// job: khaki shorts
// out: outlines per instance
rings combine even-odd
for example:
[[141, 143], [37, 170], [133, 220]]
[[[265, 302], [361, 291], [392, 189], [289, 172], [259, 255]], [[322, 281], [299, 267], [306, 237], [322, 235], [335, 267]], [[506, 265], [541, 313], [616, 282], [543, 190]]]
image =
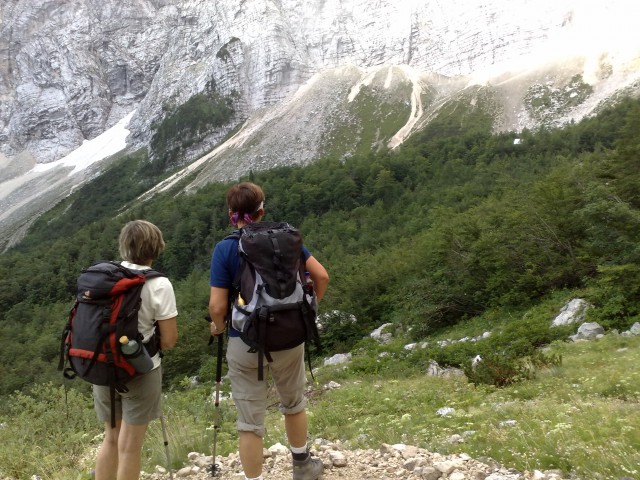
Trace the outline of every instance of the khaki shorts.
[[[125, 385], [130, 390], [126, 393], [115, 392], [115, 407], [116, 419], [120, 419], [131, 425], [140, 425], [148, 423], [162, 415], [161, 408], [162, 376], [161, 366], [146, 374], [134, 378]], [[93, 385], [94, 406], [99, 420], [105, 422], [111, 422], [111, 405], [109, 387]]]
[[277, 352], [270, 352], [273, 362], [269, 363], [264, 359], [264, 381], [258, 381], [258, 353], [248, 353], [249, 347], [238, 337], [229, 337], [226, 359], [229, 367], [228, 375], [231, 382], [233, 397], [238, 413], [237, 427], [238, 431], [249, 431], [263, 437], [265, 433], [264, 422], [266, 412], [269, 383], [266, 378], [269, 370], [280, 401], [280, 411], [284, 414], [294, 414], [302, 412], [305, 408], [307, 403], [304, 394], [306, 382], [306, 377], [304, 359], [304, 344], [289, 350]]

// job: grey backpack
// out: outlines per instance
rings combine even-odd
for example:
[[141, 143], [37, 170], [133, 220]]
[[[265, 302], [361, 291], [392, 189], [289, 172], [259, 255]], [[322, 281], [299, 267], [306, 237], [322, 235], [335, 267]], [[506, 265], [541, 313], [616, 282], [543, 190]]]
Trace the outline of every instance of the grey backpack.
[[241, 265], [234, 282], [233, 303], [231, 313], [232, 326], [251, 350], [259, 353], [259, 380], [263, 380], [262, 369], [263, 356], [271, 363], [270, 352], [291, 349], [305, 342], [311, 342], [320, 350], [320, 341], [316, 324], [317, 308], [315, 293], [306, 280], [301, 233], [288, 223], [258, 222], [245, 226], [226, 238], [237, 238]]

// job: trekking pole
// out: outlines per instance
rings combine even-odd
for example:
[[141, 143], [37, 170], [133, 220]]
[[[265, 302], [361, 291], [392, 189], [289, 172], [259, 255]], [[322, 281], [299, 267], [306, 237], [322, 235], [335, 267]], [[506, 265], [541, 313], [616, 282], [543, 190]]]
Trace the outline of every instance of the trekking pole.
[[171, 460], [169, 450], [167, 433], [164, 414], [161, 413], [160, 417], [163, 437], [165, 450], [167, 459], [167, 464], [169, 472], [170, 480], [173, 480], [173, 473], [171, 464]]
[[219, 420], [220, 420], [219, 403], [220, 387], [222, 375], [223, 342], [223, 335], [218, 335], [218, 337], [216, 375], [215, 401], [214, 404], [215, 408], [214, 427], [213, 445], [212, 452], [212, 464], [210, 468], [211, 475], [215, 476], [220, 473], [221, 467], [216, 464], [217, 433], [220, 427]]

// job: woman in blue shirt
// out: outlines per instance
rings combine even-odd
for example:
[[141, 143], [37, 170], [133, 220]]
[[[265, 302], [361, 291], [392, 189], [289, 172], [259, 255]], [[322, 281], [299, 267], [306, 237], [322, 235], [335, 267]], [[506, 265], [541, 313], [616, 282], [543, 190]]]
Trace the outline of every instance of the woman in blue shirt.
[[[262, 480], [264, 421], [267, 405], [268, 383], [258, 380], [258, 352], [252, 352], [239, 336], [239, 332], [231, 328], [227, 350], [227, 360], [234, 401], [238, 410], [239, 452], [246, 480]], [[308, 422], [306, 412], [306, 399], [304, 395], [306, 380], [304, 361], [304, 343], [289, 350], [270, 352], [272, 362], [264, 362], [265, 368], [270, 371], [280, 399], [280, 410], [284, 414], [286, 430], [293, 458], [293, 480], [315, 480], [322, 474], [323, 466], [321, 461], [310, 456], [307, 445]], [[211, 289], [209, 307], [211, 319], [211, 334], [215, 336], [224, 334], [229, 306], [229, 294], [233, 288], [233, 282], [240, 267], [240, 257], [238, 253], [238, 238], [226, 238], [215, 246], [211, 262], [210, 281]], [[239, 229], [248, 224], [260, 221], [264, 215], [264, 193], [259, 186], [249, 182], [245, 182], [232, 186], [227, 193], [230, 223]], [[324, 267], [303, 247], [305, 266], [313, 281], [318, 303], [324, 297], [330, 277]]]

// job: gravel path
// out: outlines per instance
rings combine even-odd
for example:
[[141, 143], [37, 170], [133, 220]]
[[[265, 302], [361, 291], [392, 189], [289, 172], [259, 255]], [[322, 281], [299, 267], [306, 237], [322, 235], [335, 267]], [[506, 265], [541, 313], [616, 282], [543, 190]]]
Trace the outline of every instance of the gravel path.
[[[345, 450], [338, 444], [323, 441], [315, 444], [311, 451], [323, 461], [326, 468], [322, 480], [342, 479], [347, 480], [378, 479], [383, 480], [399, 479], [454, 480], [560, 480], [564, 478], [559, 471], [533, 472], [520, 472], [504, 467], [489, 459], [474, 459], [465, 454], [450, 455], [446, 456], [432, 453], [420, 448], [400, 444], [396, 445], [383, 445], [377, 450]], [[189, 454], [188, 466], [174, 472], [174, 478], [184, 478], [190, 480], [210, 480], [214, 478], [225, 480], [245, 480], [237, 453], [217, 458], [218, 474], [214, 477], [210, 474], [211, 456], [194, 453]], [[278, 444], [266, 450], [263, 473], [266, 480], [291, 480], [291, 458], [287, 448]], [[169, 480], [169, 475], [163, 467], [156, 467], [156, 473], [143, 475], [142, 478], [148, 480]]]

